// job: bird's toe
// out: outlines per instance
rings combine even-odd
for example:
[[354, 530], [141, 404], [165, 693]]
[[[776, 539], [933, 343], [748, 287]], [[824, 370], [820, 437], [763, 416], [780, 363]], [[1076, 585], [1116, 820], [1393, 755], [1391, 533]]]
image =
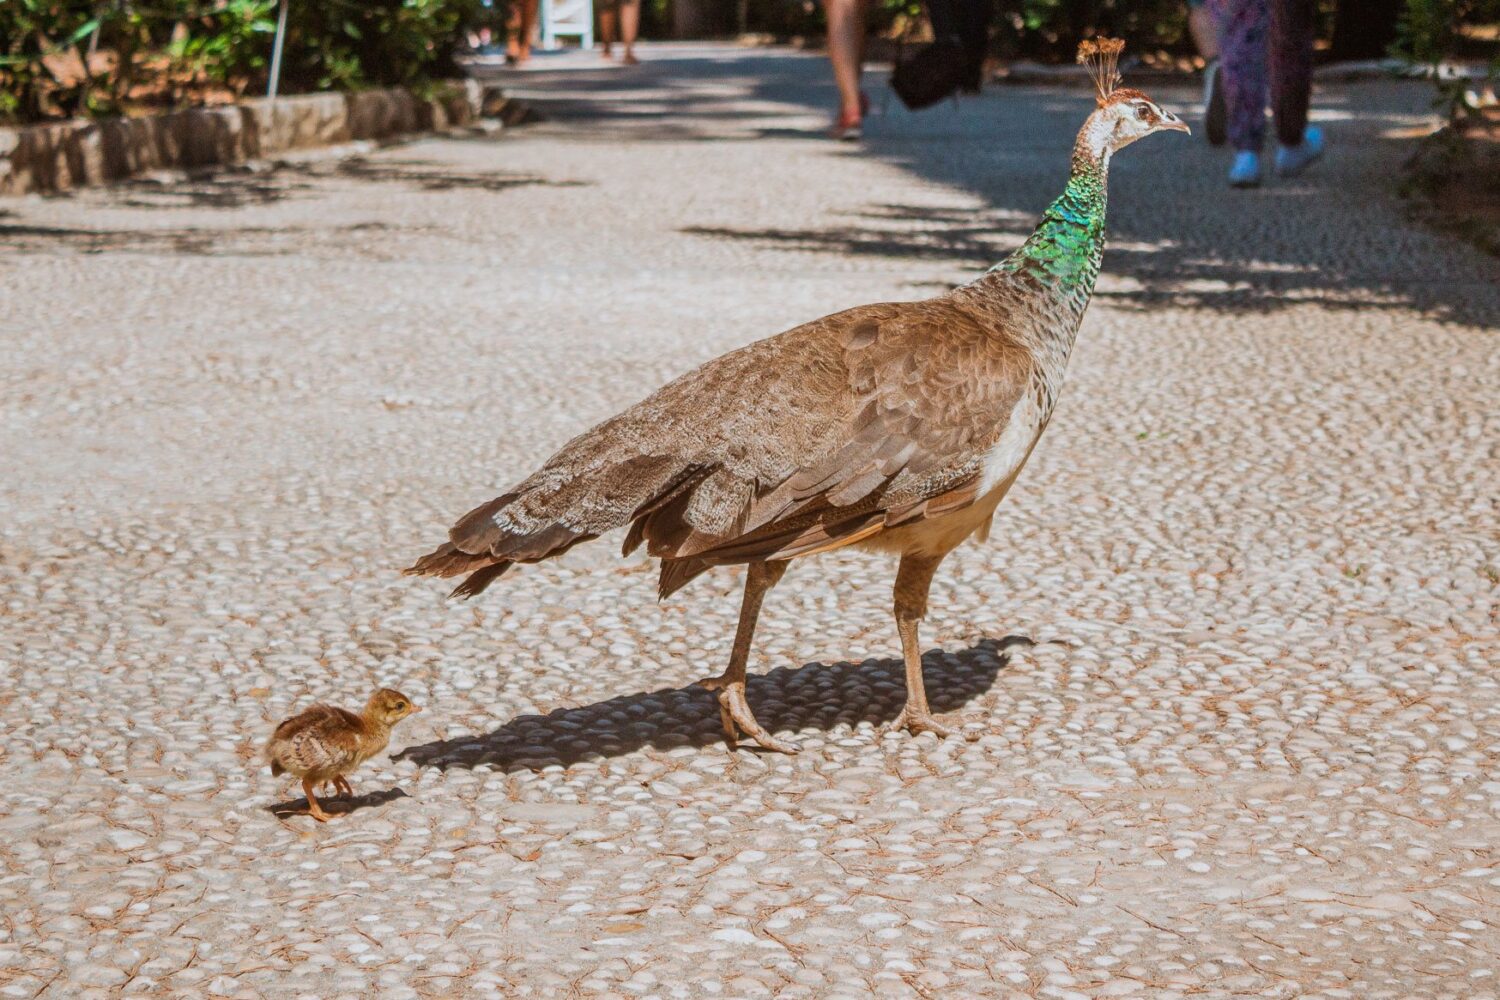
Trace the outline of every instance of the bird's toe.
[[[721, 718], [730, 748], [734, 749], [737, 743], [736, 728], [764, 749], [791, 755], [800, 752], [800, 745], [774, 737], [760, 725], [751, 711], [745, 696], [745, 684], [741, 682], [724, 682], [717, 692]], [[718, 681], [723, 679], [717, 678], [711, 680]]]
[[913, 710], [908, 704], [892, 723], [888, 732], [898, 732], [903, 730], [915, 736], [924, 733], [931, 733], [941, 738], [960, 736], [971, 742], [978, 739], [978, 734], [962, 733], [936, 720], [930, 712]]

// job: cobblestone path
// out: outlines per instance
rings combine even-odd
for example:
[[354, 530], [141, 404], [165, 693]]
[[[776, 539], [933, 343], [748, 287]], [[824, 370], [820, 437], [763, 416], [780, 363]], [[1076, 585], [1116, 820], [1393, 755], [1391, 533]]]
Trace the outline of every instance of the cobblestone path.
[[[1500, 991], [1500, 605], [1496, 497], [1500, 495], [1500, 267], [1404, 219], [1390, 182], [1429, 106], [1424, 86], [1379, 82], [1329, 85], [1316, 99], [1331, 154], [1304, 178], [1232, 194], [1201, 138], [1155, 137], [1117, 158], [1105, 269], [1055, 421], [985, 544], [961, 549], [939, 575], [924, 641], [933, 706], [978, 742], [885, 735], [903, 697], [885, 560], [849, 553], [796, 564], [763, 613], [749, 696], [762, 722], [806, 747], [796, 758], [724, 750], [712, 698], [691, 682], [723, 668], [737, 607], [739, 572], [718, 570], [661, 605], [647, 564], [617, 561], [613, 538], [512, 576], [470, 605], [446, 602], [442, 585], [398, 576], [461, 512], [516, 480], [571, 435], [711, 355], [844, 306], [940, 292], [1008, 252], [1059, 188], [1088, 96], [1068, 87], [997, 87], [958, 108], [875, 117], [862, 147], [820, 138], [833, 91], [816, 56], [714, 47], [655, 47], [636, 75], [565, 61], [514, 82], [551, 120], [496, 135], [431, 139], [351, 157], [0, 202], [0, 608], [0, 997], [1053, 997], [1494, 998]], [[426, 707], [355, 779], [357, 809], [318, 827], [257, 757], [274, 721], [318, 698], [356, 706], [376, 683], [397, 685]], [[1194, 95], [1183, 87], [1152, 95], [1186, 111]]]

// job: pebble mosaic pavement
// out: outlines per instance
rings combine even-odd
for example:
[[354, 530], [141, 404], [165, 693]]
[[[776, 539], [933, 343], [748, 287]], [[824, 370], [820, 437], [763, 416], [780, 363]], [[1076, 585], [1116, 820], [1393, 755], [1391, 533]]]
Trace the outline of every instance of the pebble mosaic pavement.
[[[958, 551], [939, 573], [923, 638], [933, 707], [978, 741], [887, 734], [903, 692], [890, 609], [891, 562], [847, 553], [795, 564], [762, 616], [749, 697], [763, 723], [804, 745], [796, 758], [724, 749], [711, 696], [691, 683], [723, 668], [737, 610], [739, 571], [719, 570], [659, 605], [650, 568], [604, 540], [513, 576], [470, 605], [397, 573], [464, 511], [520, 477], [566, 438], [720, 351], [845, 306], [935, 294], [1005, 254], [1059, 189], [1087, 96], [1069, 87], [997, 87], [957, 108], [875, 117], [862, 147], [820, 139], [832, 91], [818, 57], [776, 51], [663, 45], [633, 75], [567, 59], [506, 81], [552, 117], [527, 129], [424, 140], [355, 156], [0, 202], [0, 405], [6, 469], [0, 488], [0, 997], [1051, 997], [1493, 998], [1500, 996], [1500, 562], [1495, 499], [1500, 495], [1500, 265], [1403, 218], [1390, 181], [1429, 107], [1420, 84], [1335, 83], [1317, 94], [1331, 154], [1304, 178], [1233, 194], [1200, 137], [1155, 136], [1116, 159], [1105, 270], [1051, 428], [986, 543]], [[374, 684], [395, 684], [426, 706], [354, 780], [357, 809], [318, 827], [257, 757], [273, 721], [316, 699], [356, 706]], [[1188, 87], [1152, 95], [1187, 110]]]

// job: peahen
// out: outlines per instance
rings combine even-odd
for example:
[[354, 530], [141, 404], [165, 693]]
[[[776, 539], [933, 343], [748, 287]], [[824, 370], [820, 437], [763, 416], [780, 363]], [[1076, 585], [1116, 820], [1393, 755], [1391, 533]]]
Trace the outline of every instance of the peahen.
[[467, 576], [453, 596], [476, 596], [516, 563], [536, 563], [626, 524], [625, 554], [641, 545], [661, 560], [659, 592], [665, 598], [714, 565], [749, 564], [739, 622], [726, 672], [701, 683], [716, 692], [729, 745], [742, 732], [767, 749], [796, 752], [758, 724], [745, 699], [745, 670], [759, 608], [792, 559], [852, 545], [899, 554], [893, 606], [905, 664], [907, 701], [895, 727], [950, 735], [931, 714], [923, 687], [918, 631], [935, 571], [948, 553], [971, 536], [986, 537], [993, 512], [1020, 472], [1049, 422], [1079, 325], [1092, 293], [1104, 246], [1107, 171], [1112, 153], [1151, 133], [1188, 127], [1137, 90], [1120, 88], [1116, 62], [1123, 43], [1103, 39], [1080, 48], [1098, 91], [1097, 105], [1076, 136], [1067, 186], [1024, 245], [976, 280], [932, 300], [868, 305], [842, 311], [720, 356], [570, 441], [527, 480], [458, 520], [445, 543], [406, 571], [414, 575]]

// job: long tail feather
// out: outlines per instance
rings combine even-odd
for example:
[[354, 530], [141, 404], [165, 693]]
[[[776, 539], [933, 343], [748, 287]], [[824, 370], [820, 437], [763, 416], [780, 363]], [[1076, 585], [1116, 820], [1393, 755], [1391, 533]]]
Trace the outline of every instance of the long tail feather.
[[703, 560], [690, 558], [686, 559], [662, 559], [659, 580], [659, 599], [664, 600], [698, 576], [712, 568], [712, 564]]
[[403, 571], [404, 575], [421, 576], [451, 577], [474, 571], [495, 562], [494, 557], [487, 553], [476, 554], [460, 551], [451, 543], [445, 543], [437, 549], [421, 558], [413, 565]]
[[507, 561], [501, 561], [485, 567], [471, 574], [450, 593], [450, 598], [469, 599], [483, 592], [492, 582], [500, 577], [515, 564]]

